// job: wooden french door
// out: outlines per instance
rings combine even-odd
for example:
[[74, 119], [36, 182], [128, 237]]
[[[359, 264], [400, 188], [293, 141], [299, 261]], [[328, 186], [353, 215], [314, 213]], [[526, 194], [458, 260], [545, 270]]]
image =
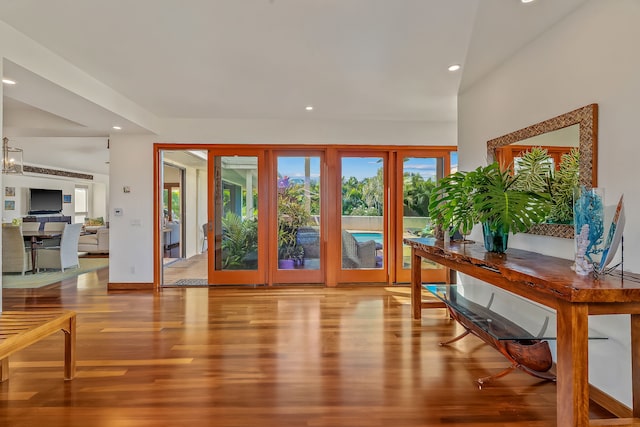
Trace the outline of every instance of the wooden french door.
[[[308, 146], [303, 148], [290, 146], [241, 146], [156, 144], [159, 175], [163, 150], [200, 151], [206, 160], [205, 182], [193, 197], [187, 194], [186, 199], [198, 198], [197, 206], [205, 204], [207, 209], [193, 219], [186, 218], [187, 243], [197, 241], [197, 249], [188, 251], [206, 255], [208, 284], [243, 284], [256, 285], [324, 283], [331, 287], [341, 283], [408, 283], [410, 279], [410, 257], [402, 242], [403, 237], [428, 234], [429, 218], [426, 209], [429, 186], [456, 169], [455, 147], [419, 149], [407, 147], [357, 147]], [[162, 185], [159, 177], [156, 244], [159, 249], [168, 230], [162, 224]], [[434, 265], [423, 265], [423, 276], [426, 281], [443, 281], [445, 272]], [[162, 250], [154, 265], [162, 278]], [[189, 168], [186, 176], [194, 175]], [[187, 169], [191, 162], [183, 162]]]
[[325, 188], [323, 172], [326, 168], [323, 151], [278, 150], [273, 153], [269, 180], [271, 187], [269, 208], [270, 262], [271, 282], [280, 284], [293, 283], [321, 283], [325, 281], [324, 233], [324, 213], [325, 199], [322, 189]]
[[[395, 200], [402, 200], [403, 203], [395, 203], [394, 242], [394, 247], [399, 249], [395, 252], [393, 273], [395, 277], [394, 283], [409, 283], [411, 279], [411, 250], [409, 246], [403, 244], [403, 238], [408, 237], [429, 237], [433, 235], [433, 227], [429, 216], [428, 201], [431, 190], [437, 181], [451, 173], [452, 159], [450, 151], [434, 151], [427, 153], [423, 151], [404, 151], [396, 153]], [[442, 282], [446, 280], [446, 270], [438, 264], [423, 259], [422, 264], [422, 281], [427, 282]], [[454, 162], [453, 166], [457, 168], [457, 156], [453, 156]]]
[[337, 195], [342, 195], [338, 199], [333, 213], [337, 230], [332, 233], [333, 254], [339, 254], [337, 283], [374, 282], [389, 282], [389, 228], [388, 224], [389, 176], [389, 156], [387, 152], [341, 151], [338, 155], [338, 167], [340, 179], [335, 189]]
[[209, 251], [209, 283], [214, 285], [221, 284], [264, 284], [266, 267], [268, 259], [267, 208], [264, 197], [268, 190], [264, 173], [266, 169], [264, 149], [226, 149], [216, 148], [209, 151], [209, 200]]

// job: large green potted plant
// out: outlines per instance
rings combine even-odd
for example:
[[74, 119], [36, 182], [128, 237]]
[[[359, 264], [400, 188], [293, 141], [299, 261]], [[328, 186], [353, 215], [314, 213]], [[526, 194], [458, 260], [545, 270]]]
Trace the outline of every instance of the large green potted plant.
[[278, 256], [280, 268], [292, 268], [295, 263], [302, 264], [304, 257], [304, 249], [298, 242], [297, 235], [299, 227], [308, 225], [311, 219], [311, 216], [304, 203], [304, 194], [296, 184], [290, 184], [286, 186], [278, 189]]
[[516, 186], [519, 176], [513, 174], [511, 170], [502, 170], [496, 161], [490, 165], [467, 172], [457, 172], [440, 180], [432, 191], [429, 207], [432, 217], [437, 224], [452, 231], [459, 231], [464, 235], [468, 234], [476, 223], [482, 223], [485, 247], [492, 252], [504, 252], [507, 248], [508, 233], [526, 232], [532, 225], [545, 221], [551, 208], [549, 194], [518, 190]]

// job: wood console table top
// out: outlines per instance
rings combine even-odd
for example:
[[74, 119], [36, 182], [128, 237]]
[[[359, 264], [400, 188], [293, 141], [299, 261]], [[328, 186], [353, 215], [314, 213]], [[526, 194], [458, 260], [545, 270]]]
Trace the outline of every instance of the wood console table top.
[[[573, 261], [510, 248], [505, 254], [488, 253], [481, 242], [462, 245], [428, 239], [405, 239], [404, 243], [411, 247], [412, 255], [411, 294], [413, 319], [420, 319], [422, 308], [434, 306], [422, 301], [421, 260], [425, 258], [455, 270], [555, 309], [557, 314], [557, 426], [622, 425], [640, 425], [640, 284], [635, 280], [626, 280], [622, 277], [605, 276], [597, 280], [590, 276], [578, 276], [570, 268]], [[630, 314], [631, 338], [633, 418], [613, 421], [614, 425], [602, 420], [589, 421], [588, 340], [588, 316], [600, 314]], [[629, 275], [633, 279], [637, 279], [637, 275]]]
[[[465, 273], [471, 269], [475, 271], [474, 277], [486, 275], [488, 278], [498, 275], [509, 281], [509, 286], [499, 286], [516, 293], [537, 293], [571, 302], [607, 303], [640, 302], [640, 283], [636, 275], [628, 274], [629, 280], [609, 275], [596, 279], [591, 276], [580, 276], [571, 270], [572, 260], [543, 255], [538, 253], [510, 248], [505, 254], [488, 253], [481, 242], [464, 244], [456, 243], [446, 243], [430, 238], [416, 238], [414, 239], [405, 239], [404, 243], [421, 252], [423, 257]], [[519, 292], [518, 287], [523, 287]], [[477, 277], [484, 281], [483, 277]]]

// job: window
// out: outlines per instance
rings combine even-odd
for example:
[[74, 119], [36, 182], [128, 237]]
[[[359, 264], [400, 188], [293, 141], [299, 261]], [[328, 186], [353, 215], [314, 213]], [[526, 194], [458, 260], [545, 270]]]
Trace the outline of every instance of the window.
[[75, 212], [74, 223], [84, 223], [85, 218], [89, 217], [88, 187], [80, 186], [75, 186]]

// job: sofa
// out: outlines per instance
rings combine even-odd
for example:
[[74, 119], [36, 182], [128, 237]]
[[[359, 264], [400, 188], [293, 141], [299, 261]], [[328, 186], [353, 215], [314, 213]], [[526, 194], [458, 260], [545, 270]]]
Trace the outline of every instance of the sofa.
[[109, 229], [105, 226], [103, 226], [91, 231], [85, 230], [85, 234], [81, 235], [78, 242], [78, 252], [99, 253], [109, 253]]
[[164, 239], [164, 245], [165, 249], [169, 249], [178, 246], [180, 242], [180, 223], [176, 221], [167, 221], [163, 229]]

